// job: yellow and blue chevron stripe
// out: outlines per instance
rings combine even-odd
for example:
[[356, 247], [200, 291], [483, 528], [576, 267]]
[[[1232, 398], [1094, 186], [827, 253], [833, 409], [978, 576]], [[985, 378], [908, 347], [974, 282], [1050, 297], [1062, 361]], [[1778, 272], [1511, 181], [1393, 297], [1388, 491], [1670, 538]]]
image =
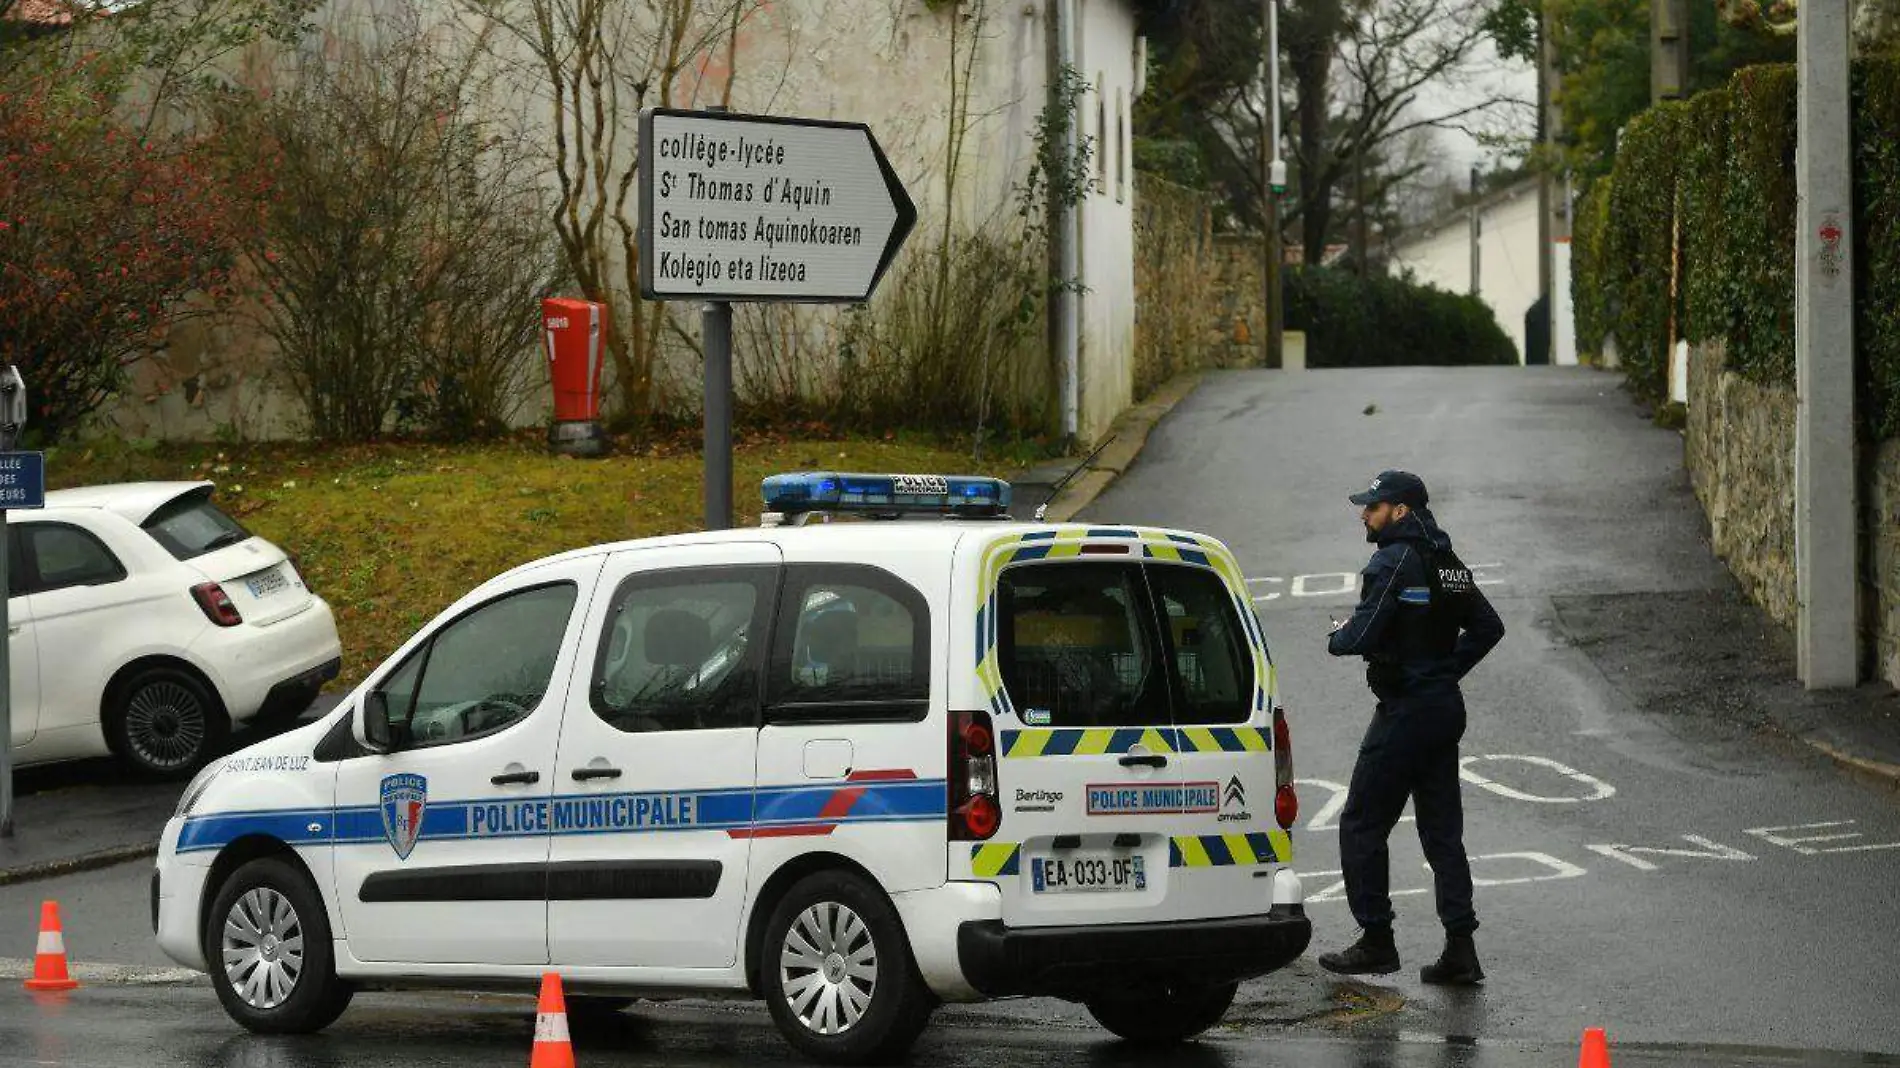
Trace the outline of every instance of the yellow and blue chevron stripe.
[[[1170, 839], [1170, 868], [1194, 868], [1228, 866], [1251, 866], [1292, 862], [1292, 846], [1290, 836], [1282, 829], [1261, 833], [1234, 833], [1217, 835], [1175, 836]], [[978, 878], [998, 878], [1021, 875], [1021, 845], [1017, 843], [982, 843], [971, 846], [972, 873]]]
[[972, 871], [974, 875], [981, 878], [989, 878], [1018, 875], [1020, 870], [1020, 843], [983, 843], [971, 846]]
[[1291, 862], [1292, 848], [1290, 836], [1282, 829], [1261, 833], [1233, 833], [1221, 835], [1174, 836], [1170, 844], [1170, 867], [1247, 866]]
[[1250, 727], [1195, 727], [1189, 728], [1063, 728], [1000, 730], [1001, 750], [1005, 759], [1081, 756], [1117, 755], [1128, 752], [1138, 744], [1155, 753], [1236, 752], [1270, 752], [1270, 732]]

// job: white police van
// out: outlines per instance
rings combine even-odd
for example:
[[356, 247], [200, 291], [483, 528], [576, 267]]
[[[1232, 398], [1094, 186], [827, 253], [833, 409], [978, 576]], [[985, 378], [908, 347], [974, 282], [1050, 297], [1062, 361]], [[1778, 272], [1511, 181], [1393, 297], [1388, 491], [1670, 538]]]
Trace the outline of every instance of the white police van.
[[818, 1061], [854, 1064], [903, 1054], [938, 1003], [1032, 994], [1080, 1001], [1112, 1033], [1142, 1041], [1182, 1040], [1218, 1023], [1241, 980], [1271, 972], [1304, 952], [1311, 936], [1287, 832], [1297, 814], [1287, 730], [1264, 637], [1234, 558], [1216, 539], [1176, 530], [1013, 521], [1007, 482], [986, 478], [802, 473], [766, 479], [761, 527], [646, 539], [573, 551], [520, 567], [480, 586], [423, 628], [324, 719], [222, 759], [190, 783], [164, 833], [152, 890], [156, 939], [171, 959], [209, 973], [230, 1016], [256, 1032], [312, 1032], [336, 1020], [356, 989], [428, 986], [529, 990], [547, 970], [561, 974], [573, 1012], [612, 1010], [639, 996], [716, 995], [763, 998], [788, 1040]]

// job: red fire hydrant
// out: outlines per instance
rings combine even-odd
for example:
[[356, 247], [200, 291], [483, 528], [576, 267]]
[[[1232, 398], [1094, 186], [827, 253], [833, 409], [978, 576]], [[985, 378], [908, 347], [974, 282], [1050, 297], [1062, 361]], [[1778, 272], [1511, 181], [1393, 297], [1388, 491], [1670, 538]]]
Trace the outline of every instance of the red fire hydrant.
[[550, 447], [557, 453], [589, 457], [605, 455], [610, 442], [600, 421], [600, 385], [605, 354], [608, 309], [602, 304], [585, 300], [551, 298], [543, 300], [543, 317], [553, 396], [554, 417], [549, 436]]

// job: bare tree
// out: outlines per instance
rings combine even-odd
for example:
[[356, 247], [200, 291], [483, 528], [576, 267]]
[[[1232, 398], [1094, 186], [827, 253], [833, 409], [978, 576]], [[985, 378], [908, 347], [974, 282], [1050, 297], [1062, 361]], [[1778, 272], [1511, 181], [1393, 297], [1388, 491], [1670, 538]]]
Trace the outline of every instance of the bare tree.
[[[656, 370], [664, 336], [673, 327], [664, 304], [640, 300], [635, 192], [640, 163], [634, 141], [635, 117], [647, 105], [672, 106], [683, 75], [723, 50], [728, 71], [737, 61], [737, 29], [762, 0], [463, 0], [470, 12], [500, 30], [520, 51], [495, 50], [503, 58], [527, 57], [519, 67], [548, 111], [555, 196], [552, 218], [570, 272], [584, 297], [608, 306], [607, 346], [615, 372], [621, 421], [640, 422], [656, 410]], [[721, 96], [729, 101], [729, 79]]]

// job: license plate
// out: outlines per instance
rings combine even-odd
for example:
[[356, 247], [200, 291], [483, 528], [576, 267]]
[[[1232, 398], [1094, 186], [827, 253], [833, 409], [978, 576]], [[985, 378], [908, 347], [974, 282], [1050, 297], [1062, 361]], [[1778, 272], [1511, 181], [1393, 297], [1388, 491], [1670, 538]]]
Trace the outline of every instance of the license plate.
[[1145, 857], [1138, 855], [1125, 855], [1076, 853], [1059, 857], [1033, 858], [1031, 868], [1033, 892], [1038, 893], [1142, 891], [1146, 889]]
[[260, 599], [285, 590], [289, 588], [289, 582], [277, 568], [257, 574], [245, 580], [252, 597]]

